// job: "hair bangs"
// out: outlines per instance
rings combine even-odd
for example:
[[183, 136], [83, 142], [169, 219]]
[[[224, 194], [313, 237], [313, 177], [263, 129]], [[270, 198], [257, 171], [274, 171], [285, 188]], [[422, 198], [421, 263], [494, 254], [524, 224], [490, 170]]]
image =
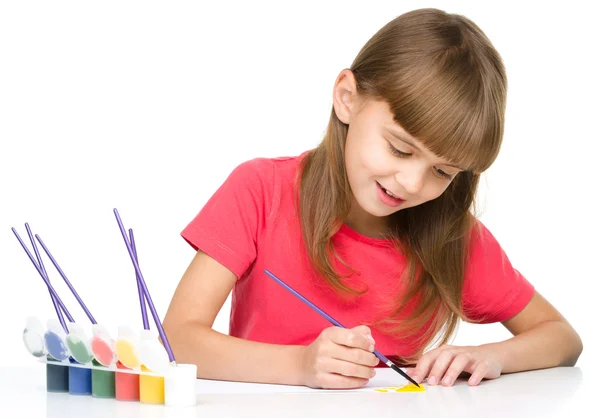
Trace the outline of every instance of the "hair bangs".
[[501, 92], [489, 94], [489, 86], [484, 86], [484, 79], [471, 67], [465, 69], [465, 60], [455, 60], [450, 64], [446, 61], [441, 69], [436, 69], [436, 64], [414, 71], [405, 73], [405, 80], [400, 80], [397, 91], [393, 93], [390, 106], [396, 122], [408, 133], [421, 141], [426, 148], [435, 154], [464, 169], [477, 173], [485, 171], [495, 160], [499, 152], [502, 140], [503, 131], [504, 109], [498, 96], [503, 94], [504, 86], [501, 82], [494, 87]]

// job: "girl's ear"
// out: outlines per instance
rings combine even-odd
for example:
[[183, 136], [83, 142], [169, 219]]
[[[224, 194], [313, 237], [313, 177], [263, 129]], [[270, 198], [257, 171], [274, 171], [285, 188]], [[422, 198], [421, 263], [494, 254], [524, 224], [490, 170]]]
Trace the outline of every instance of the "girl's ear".
[[348, 69], [344, 69], [339, 74], [335, 82], [333, 93], [333, 104], [336, 115], [341, 122], [345, 124], [349, 124], [352, 116], [352, 110], [355, 106], [357, 99], [357, 93], [356, 82], [353, 73]]

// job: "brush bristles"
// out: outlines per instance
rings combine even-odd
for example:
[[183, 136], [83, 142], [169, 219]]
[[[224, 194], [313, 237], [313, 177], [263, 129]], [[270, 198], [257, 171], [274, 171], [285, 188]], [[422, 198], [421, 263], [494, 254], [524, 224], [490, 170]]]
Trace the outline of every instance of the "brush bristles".
[[404, 377], [412, 383], [418, 387], [420, 387], [420, 385], [404, 372], [397, 366], [394, 364], [390, 362], [390, 367], [398, 373]]

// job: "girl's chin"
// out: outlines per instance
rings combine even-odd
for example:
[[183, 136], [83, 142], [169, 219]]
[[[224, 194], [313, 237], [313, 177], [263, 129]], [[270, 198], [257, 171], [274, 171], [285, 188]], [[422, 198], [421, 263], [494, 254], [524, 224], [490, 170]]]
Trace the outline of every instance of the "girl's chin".
[[402, 209], [402, 207], [398, 208], [393, 208], [384, 206], [380, 204], [378, 205], [376, 201], [375, 204], [366, 205], [364, 204], [358, 204], [364, 213], [374, 217], [380, 218], [389, 216], [398, 211]]

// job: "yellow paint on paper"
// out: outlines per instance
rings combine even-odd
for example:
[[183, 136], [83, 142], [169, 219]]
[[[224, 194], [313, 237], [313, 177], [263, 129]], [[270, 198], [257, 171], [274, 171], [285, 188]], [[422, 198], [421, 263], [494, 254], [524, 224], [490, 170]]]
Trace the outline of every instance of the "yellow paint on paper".
[[383, 393], [396, 392], [425, 392], [425, 388], [422, 384], [418, 387], [411, 383], [408, 384], [402, 387], [392, 387], [378, 388], [374, 390], [377, 392]]

